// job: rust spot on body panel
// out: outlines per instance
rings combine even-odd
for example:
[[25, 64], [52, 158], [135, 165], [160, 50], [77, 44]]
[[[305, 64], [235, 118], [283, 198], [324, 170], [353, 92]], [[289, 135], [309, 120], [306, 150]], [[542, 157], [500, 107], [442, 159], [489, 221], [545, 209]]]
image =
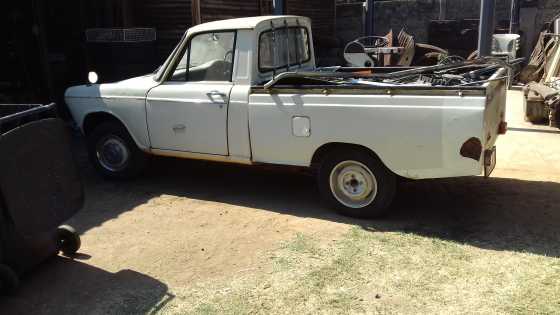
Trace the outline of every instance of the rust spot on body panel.
[[473, 159], [473, 160], [480, 161], [481, 156], [482, 152], [482, 144], [479, 138], [473, 137], [469, 139], [462, 145], [460, 152], [461, 156]]

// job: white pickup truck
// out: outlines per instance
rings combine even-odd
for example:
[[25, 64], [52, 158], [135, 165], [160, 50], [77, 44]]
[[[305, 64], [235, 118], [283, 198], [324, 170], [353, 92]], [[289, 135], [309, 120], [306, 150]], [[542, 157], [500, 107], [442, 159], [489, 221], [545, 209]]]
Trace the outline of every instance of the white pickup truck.
[[319, 188], [323, 198], [343, 214], [358, 217], [374, 217], [385, 213], [394, 199], [397, 178], [422, 179], [490, 174], [495, 164], [495, 143], [498, 135], [506, 130], [504, 119], [507, 71], [499, 65], [479, 62], [469, 62], [408, 69], [354, 68], [316, 68], [310, 22], [309, 18], [293, 16], [267, 16], [211, 22], [190, 28], [164, 64], [153, 74], [109, 84], [91, 84], [68, 88], [65, 99], [75, 121], [87, 138], [90, 157], [97, 170], [107, 178], [124, 178], [136, 175], [146, 166], [147, 156], [155, 155], [256, 165], [271, 164], [312, 168], [317, 174]]

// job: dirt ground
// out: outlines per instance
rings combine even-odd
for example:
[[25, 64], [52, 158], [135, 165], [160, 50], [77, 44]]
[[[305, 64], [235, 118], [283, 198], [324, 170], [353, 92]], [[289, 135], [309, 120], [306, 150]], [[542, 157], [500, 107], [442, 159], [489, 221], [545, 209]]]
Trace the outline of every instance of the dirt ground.
[[[417, 312], [466, 313], [554, 312], [560, 310], [559, 287], [539, 278], [547, 274], [560, 274], [560, 134], [557, 129], [532, 126], [522, 120], [522, 108], [518, 93], [511, 93], [508, 112], [510, 131], [498, 142], [498, 166], [490, 180], [479, 177], [401, 183], [393, 212], [388, 218], [377, 221], [352, 220], [333, 213], [320, 204], [313, 178], [302, 173], [170, 159], [156, 159], [145, 177], [131, 182], [107, 182], [98, 177], [89, 166], [82, 150], [79, 158], [86, 186], [87, 200], [85, 208], [70, 222], [82, 232], [82, 249], [75, 259], [56, 257], [25, 277], [19, 292], [13, 296], [0, 299], [0, 314], [59, 314], [230, 313], [288, 313], [292, 311], [307, 313], [413, 313]], [[437, 267], [450, 272], [435, 290], [439, 295], [418, 297], [434, 284], [422, 278], [439, 279], [437, 274], [425, 275], [447, 258], [451, 263]], [[342, 269], [330, 269], [320, 264], [332, 258]], [[395, 280], [400, 277], [419, 280], [407, 286]], [[547, 267], [531, 277], [530, 269], [536, 266]], [[499, 274], [488, 271], [477, 277], [476, 270], [502, 270]], [[338, 279], [349, 270], [358, 270], [344, 279]], [[525, 303], [500, 308], [513, 300]], [[319, 297], [331, 295], [337, 298], [324, 301]], [[362, 254], [352, 261], [353, 249]], [[357, 300], [351, 300], [346, 292], [353, 292]], [[543, 301], [539, 291], [546, 293], [548, 300]], [[342, 287], [349, 289], [342, 293], [335, 291]], [[367, 256], [374, 247], [380, 251]], [[369, 266], [354, 266], [360, 261]], [[301, 289], [305, 294], [291, 295]]]

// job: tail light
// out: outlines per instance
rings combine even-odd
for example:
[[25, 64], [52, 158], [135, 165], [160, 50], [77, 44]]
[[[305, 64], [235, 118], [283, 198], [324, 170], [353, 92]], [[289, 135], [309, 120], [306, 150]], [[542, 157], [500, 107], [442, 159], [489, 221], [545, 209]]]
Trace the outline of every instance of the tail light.
[[508, 127], [508, 126], [507, 122], [503, 121], [499, 124], [498, 130], [498, 134], [503, 135], [505, 135], [507, 131]]

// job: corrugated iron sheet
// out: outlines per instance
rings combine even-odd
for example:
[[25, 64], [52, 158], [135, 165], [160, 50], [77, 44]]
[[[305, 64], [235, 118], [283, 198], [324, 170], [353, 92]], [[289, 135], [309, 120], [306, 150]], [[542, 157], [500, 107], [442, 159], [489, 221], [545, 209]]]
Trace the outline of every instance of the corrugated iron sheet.
[[[158, 54], [162, 60], [168, 55], [184, 33], [193, 23], [191, 0], [145, 0], [133, 2], [134, 18], [134, 26], [141, 27], [156, 27], [158, 40]], [[200, 7], [202, 22], [241, 17], [264, 15], [272, 14], [272, 0], [201, 0]], [[325, 0], [286, 0], [287, 14], [306, 16], [311, 18], [313, 22], [313, 30], [316, 40], [320, 44], [322, 38], [333, 38], [335, 34], [335, 0]]]
[[160, 60], [164, 60], [169, 54], [180, 39], [185, 31], [192, 25], [191, 0], [143, 0], [143, 1], [133, 1], [134, 19], [134, 23], [136, 26], [156, 28], [158, 41], [158, 54]]
[[[144, 0], [134, 2], [134, 24], [137, 26], [156, 28], [158, 40], [158, 54], [163, 61], [178, 42], [186, 30], [193, 25], [192, 5], [191, 0]], [[261, 0], [202, 0], [200, 5], [201, 17], [202, 22], [241, 17], [261, 15]]]
[[312, 24], [313, 32], [316, 38], [319, 39], [323, 37], [335, 37], [335, 0], [308, 0], [304, 1], [296, 0], [286, 0], [286, 13], [292, 15], [306, 16], [312, 19]]
[[260, 0], [201, 0], [201, 22], [206, 22], [218, 20], [242, 17], [256, 16], [261, 15], [260, 6]]

